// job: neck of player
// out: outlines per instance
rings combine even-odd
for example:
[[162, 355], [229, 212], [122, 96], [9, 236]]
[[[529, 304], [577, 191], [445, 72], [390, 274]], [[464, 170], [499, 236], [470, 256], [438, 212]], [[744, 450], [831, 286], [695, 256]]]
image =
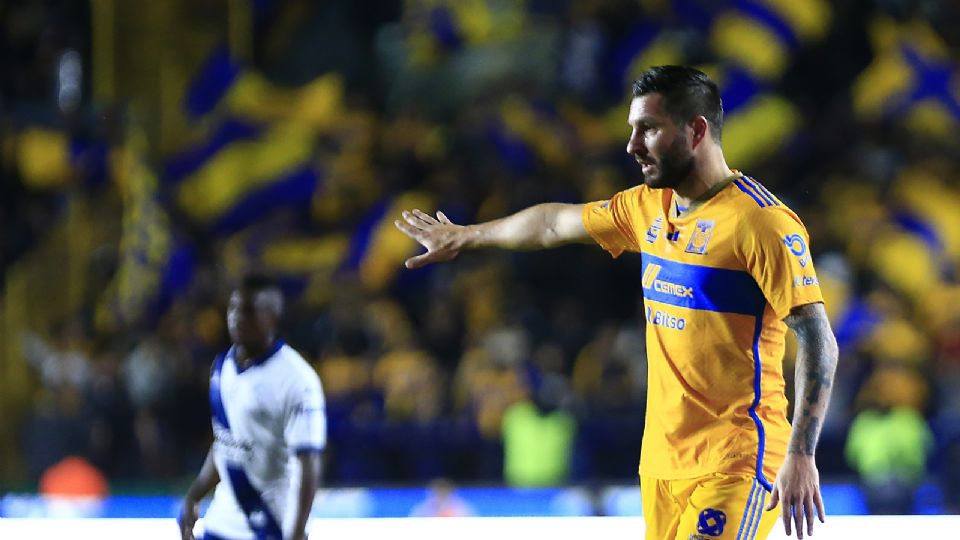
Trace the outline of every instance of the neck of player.
[[674, 200], [682, 207], [691, 207], [696, 202], [704, 202], [699, 199], [713, 190], [717, 185], [726, 181], [734, 174], [726, 162], [720, 146], [711, 142], [703, 148], [697, 149], [702, 152], [700, 159], [696, 159], [693, 170], [687, 179], [674, 189], [675, 195]]
[[270, 335], [270, 339], [262, 343], [236, 344], [234, 359], [238, 367], [243, 368], [247, 367], [256, 359], [261, 357], [267, 353], [275, 342], [275, 337]]

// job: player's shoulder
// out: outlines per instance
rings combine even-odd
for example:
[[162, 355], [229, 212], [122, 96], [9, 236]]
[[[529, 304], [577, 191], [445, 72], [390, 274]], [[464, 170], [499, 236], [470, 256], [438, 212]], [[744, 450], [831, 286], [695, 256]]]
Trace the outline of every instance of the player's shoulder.
[[654, 195], [655, 191], [644, 183], [643, 183], [624, 189], [621, 193], [625, 196], [637, 198], [639, 200], [644, 200]]
[[287, 343], [283, 343], [277, 352], [277, 359], [281, 361], [277, 363], [286, 370], [297, 371], [303, 368], [303, 367], [310, 368], [308, 363], [298, 350]]
[[645, 203], [654, 199], [654, 197], [659, 197], [658, 193], [644, 184], [638, 184], [620, 191], [611, 196], [610, 200], [603, 202], [604, 205], [611, 200], [616, 199], [616, 206], [641, 206]]
[[741, 206], [744, 211], [753, 212], [755, 208], [758, 211], [762, 210], [771, 211], [780, 208], [786, 208], [783, 203], [772, 191], [765, 186], [763, 182], [745, 174], [742, 174], [732, 181], [732, 187], [730, 191], [733, 195], [733, 199], [738, 206]]
[[318, 378], [315, 370], [297, 350], [285, 342], [277, 353], [278, 358], [277, 366], [283, 371], [285, 378], [295, 381], [312, 380]]
[[760, 181], [747, 175], [742, 175], [732, 182], [732, 186], [729, 191], [732, 202], [736, 207], [737, 214], [742, 217], [739, 221], [743, 226], [758, 227], [768, 226], [783, 222], [795, 222], [800, 223], [800, 217]]

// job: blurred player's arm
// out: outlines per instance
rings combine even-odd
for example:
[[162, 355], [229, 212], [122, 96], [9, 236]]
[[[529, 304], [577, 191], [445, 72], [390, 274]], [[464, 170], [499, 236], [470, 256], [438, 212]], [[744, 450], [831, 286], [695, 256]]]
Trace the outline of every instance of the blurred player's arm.
[[199, 502], [221, 481], [214, 462], [212, 446], [198, 475], [189, 488], [185, 497], [178, 521], [182, 540], [194, 540], [193, 527], [199, 516]]
[[479, 224], [463, 226], [454, 224], [440, 211], [435, 218], [419, 210], [403, 211], [401, 220], [395, 220], [396, 227], [426, 248], [428, 252], [406, 260], [406, 268], [417, 268], [431, 263], [452, 260], [464, 249], [497, 248], [516, 250], [533, 250], [550, 248], [570, 243], [592, 243], [591, 238], [582, 221], [583, 204], [544, 203], [530, 207], [503, 218]]
[[307, 538], [306, 528], [315, 495], [320, 483], [321, 465], [320, 452], [308, 451], [296, 454], [301, 466], [301, 477], [296, 514], [296, 519], [294, 531], [294, 540], [303, 540]]
[[792, 520], [799, 538], [804, 537], [803, 522], [807, 522], [807, 533], [812, 534], [814, 511], [822, 522], [824, 518], [824, 509], [819, 486], [819, 477], [815, 462], [815, 451], [830, 398], [838, 356], [838, 346], [822, 303], [811, 303], [793, 309], [784, 321], [797, 336], [798, 347], [795, 372], [796, 388], [795, 408], [787, 457], [781, 469], [768, 509], [776, 507], [778, 500], [783, 502], [783, 518], [786, 534], [790, 534]]

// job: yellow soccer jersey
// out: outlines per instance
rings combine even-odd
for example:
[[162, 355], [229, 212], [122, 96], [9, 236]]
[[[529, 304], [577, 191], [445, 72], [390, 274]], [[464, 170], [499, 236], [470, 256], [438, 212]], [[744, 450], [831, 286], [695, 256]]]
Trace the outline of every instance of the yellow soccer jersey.
[[671, 211], [673, 190], [655, 190], [643, 185], [615, 194], [610, 200], [587, 203], [582, 219], [591, 236], [615, 258], [625, 251], [641, 252], [648, 364], [648, 405], [639, 467], [644, 476], [662, 479], [692, 478], [716, 472], [754, 474], [767, 490], [785, 456], [790, 433], [782, 367], [786, 326], [782, 321], [796, 306], [823, 301], [808, 249], [808, 235], [799, 218], [757, 181], [742, 174], [698, 207], [673, 218]]

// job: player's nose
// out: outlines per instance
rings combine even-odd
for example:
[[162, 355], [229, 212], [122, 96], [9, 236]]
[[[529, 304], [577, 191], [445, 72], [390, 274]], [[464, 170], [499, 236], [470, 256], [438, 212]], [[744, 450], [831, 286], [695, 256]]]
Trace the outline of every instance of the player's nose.
[[646, 154], [646, 149], [641, 137], [639, 137], [635, 130], [631, 135], [626, 146], [626, 151], [629, 155], [636, 156], [642, 156]]

